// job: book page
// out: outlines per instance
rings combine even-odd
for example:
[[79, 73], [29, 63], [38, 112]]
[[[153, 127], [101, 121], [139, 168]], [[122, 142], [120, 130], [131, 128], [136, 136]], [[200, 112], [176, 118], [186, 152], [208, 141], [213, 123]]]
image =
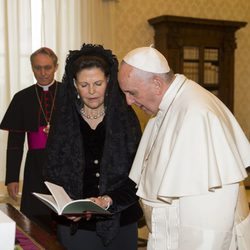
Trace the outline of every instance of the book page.
[[72, 200], [65, 191], [63, 187], [57, 185], [46, 181], [45, 183], [48, 188], [50, 191], [52, 195], [56, 201], [59, 212], [61, 213], [62, 210], [64, 206], [68, 203], [72, 201]]
[[55, 200], [52, 195], [44, 194], [33, 192], [32, 194], [34, 195], [46, 205], [50, 207], [53, 210], [58, 213], [59, 213], [57, 206], [57, 204]]

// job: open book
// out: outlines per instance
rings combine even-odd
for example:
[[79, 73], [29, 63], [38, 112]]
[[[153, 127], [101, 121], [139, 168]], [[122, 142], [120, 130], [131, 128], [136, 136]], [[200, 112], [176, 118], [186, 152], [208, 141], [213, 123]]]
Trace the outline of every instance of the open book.
[[95, 203], [89, 199], [86, 199], [72, 200], [65, 191], [64, 188], [55, 184], [45, 181], [45, 183], [52, 195], [44, 194], [33, 192], [33, 196], [34, 195], [59, 215], [68, 214], [82, 214], [85, 212], [89, 212], [97, 214], [111, 214], [111, 213]]

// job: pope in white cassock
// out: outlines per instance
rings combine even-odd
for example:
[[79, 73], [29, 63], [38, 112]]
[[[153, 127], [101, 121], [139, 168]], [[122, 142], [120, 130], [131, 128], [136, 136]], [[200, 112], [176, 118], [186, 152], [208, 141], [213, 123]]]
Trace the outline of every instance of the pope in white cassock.
[[247, 174], [245, 169], [250, 165], [250, 144], [233, 115], [219, 99], [196, 83], [180, 74], [174, 74], [164, 56], [158, 51], [151, 47], [142, 47], [131, 51], [124, 58], [121, 64], [119, 75], [120, 86], [126, 97], [127, 103], [136, 105], [147, 113], [153, 115], [146, 127], [137, 152], [129, 177], [137, 184], [138, 189], [137, 194], [141, 199], [143, 209], [149, 231], [148, 250], [168, 250], [172, 249], [185, 250], [250, 250], [250, 222], [249, 209], [242, 180], [246, 178]]

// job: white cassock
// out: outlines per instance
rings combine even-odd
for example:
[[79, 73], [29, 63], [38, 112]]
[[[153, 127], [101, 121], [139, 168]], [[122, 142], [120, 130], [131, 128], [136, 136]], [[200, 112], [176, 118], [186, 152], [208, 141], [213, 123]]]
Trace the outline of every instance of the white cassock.
[[[165, 94], [159, 107], [159, 111], [155, 117], [149, 120], [144, 132], [129, 176], [136, 183], [138, 188], [137, 195], [141, 198], [148, 227], [150, 231], [148, 245], [148, 249], [161, 250], [177, 249], [182, 250], [233, 250], [238, 248], [238, 236], [235, 219], [235, 213], [239, 190], [239, 183], [246, 178], [247, 174], [245, 168], [250, 166], [250, 145], [242, 130], [234, 117], [224, 104], [212, 94], [193, 81], [189, 80], [184, 76], [177, 74], [175, 79]], [[245, 222], [244, 228], [249, 228], [250, 223], [247, 211], [237, 224]], [[246, 232], [241, 232], [243, 243]], [[248, 246], [240, 249], [250, 249], [250, 244], [248, 239]]]

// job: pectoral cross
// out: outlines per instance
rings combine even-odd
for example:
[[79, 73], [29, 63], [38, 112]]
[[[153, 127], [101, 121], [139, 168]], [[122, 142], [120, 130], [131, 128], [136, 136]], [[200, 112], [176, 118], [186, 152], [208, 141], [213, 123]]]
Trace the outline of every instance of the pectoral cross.
[[48, 135], [49, 133], [50, 128], [50, 124], [48, 123], [47, 125], [43, 130], [44, 133]]

